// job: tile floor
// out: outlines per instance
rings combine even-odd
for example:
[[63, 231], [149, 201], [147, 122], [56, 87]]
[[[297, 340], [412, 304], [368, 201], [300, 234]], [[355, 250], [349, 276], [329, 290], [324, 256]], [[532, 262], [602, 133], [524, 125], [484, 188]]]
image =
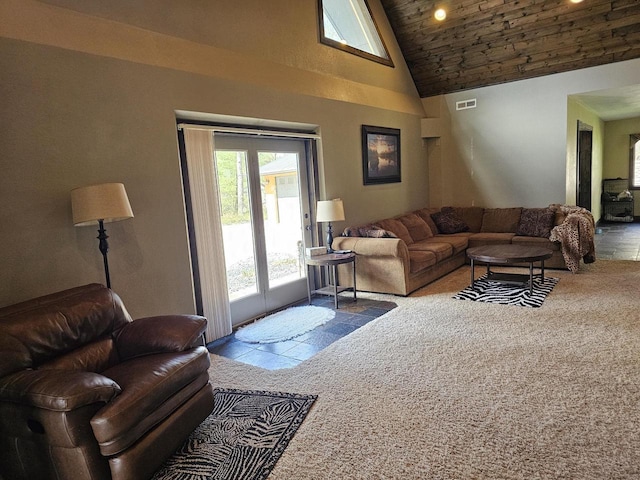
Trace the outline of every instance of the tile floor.
[[[367, 323], [396, 307], [395, 303], [361, 299], [353, 303], [350, 292], [341, 297], [340, 307], [336, 312], [336, 317], [328, 323], [292, 340], [269, 344], [250, 344], [236, 340], [233, 334], [208, 344], [208, 348], [211, 353], [270, 370], [294, 367], [301, 362], [310, 358], [330, 344], [356, 330]], [[620, 260], [633, 260], [640, 261], [640, 223], [603, 223], [597, 226], [597, 232], [594, 240], [597, 259]], [[312, 304], [334, 309], [333, 298], [319, 295], [312, 298]], [[307, 304], [305, 299], [299, 304]]]
[[629, 260], [640, 261], [640, 223], [612, 223], [602, 223], [597, 226], [596, 234], [594, 240], [596, 251], [596, 260], [600, 259], [615, 260]]
[[[311, 357], [332, 343], [398, 306], [394, 303], [360, 298], [354, 303], [351, 292], [346, 292], [344, 296], [340, 296], [339, 309], [334, 309], [333, 297], [319, 295], [312, 297], [312, 304], [333, 309], [336, 313], [335, 318], [323, 325], [307, 333], [292, 340], [268, 344], [251, 344], [237, 340], [233, 334], [210, 343], [206, 345], [211, 353], [270, 370], [290, 368]], [[299, 305], [307, 305], [306, 299]]]

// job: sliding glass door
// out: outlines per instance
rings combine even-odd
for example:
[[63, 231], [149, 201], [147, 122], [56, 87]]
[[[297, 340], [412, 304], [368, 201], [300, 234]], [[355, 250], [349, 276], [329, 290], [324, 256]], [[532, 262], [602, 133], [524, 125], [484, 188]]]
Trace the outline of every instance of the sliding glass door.
[[215, 166], [217, 171], [222, 221], [224, 250], [232, 320], [234, 325], [289, 304], [306, 296], [306, 270], [304, 262], [304, 245], [311, 245], [309, 222], [309, 200], [306, 158], [307, 141], [296, 139], [281, 139], [215, 134]]

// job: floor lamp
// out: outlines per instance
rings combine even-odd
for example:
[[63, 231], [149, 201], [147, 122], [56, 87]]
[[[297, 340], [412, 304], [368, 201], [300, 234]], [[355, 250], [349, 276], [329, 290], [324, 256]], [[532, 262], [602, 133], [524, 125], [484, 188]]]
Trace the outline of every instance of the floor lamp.
[[123, 183], [108, 183], [77, 188], [71, 191], [73, 222], [75, 226], [85, 226], [98, 224], [99, 251], [102, 253], [107, 287], [111, 288], [107, 254], [109, 248], [104, 224], [134, 217]]
[[333, 251], [332, 246], [333, 238], [333, 234], [331, 222], [338, 221], [343, 221], [345, 220], [343, 203], [341, 199], [333, 199], [335, 200], [317, 201], [316, 222], [328, 222], [327, 237], [327, 251], [331, 254]]

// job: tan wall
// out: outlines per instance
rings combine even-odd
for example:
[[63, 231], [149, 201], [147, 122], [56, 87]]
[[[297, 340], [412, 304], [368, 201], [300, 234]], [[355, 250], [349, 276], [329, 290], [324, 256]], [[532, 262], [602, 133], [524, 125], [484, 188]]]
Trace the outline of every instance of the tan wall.
[[[604, 178], [629, 178], [629, 134], [640, 134], [640, 116], [630, 119], [605, 122], [605, 129], [604, 154], [605, 161], [604, 166]], [[631, 191], [634, 195], [634, 212], [635, 216], [640, 216], [640, 191]]]
[[[109, 255], [113, 285], [134, 316], [193, 311], [194, 305], [176, 131], [176, 110], [302, 123], [316, 126], [321, 135], [321, 197], [344, 199], [347, 220], [335, 229], [426, 205], [428, 199], [426, 153], [420, 137], [420, 119], [425, 113], [385, 18], [379, 22], [397, 68], [389, 68], [317, 43], [316, 1], [245, 0], [241, 8], [226, 0], [169, 2], [74, 0], [7, 0], [0, 7], [0, 83], [2, 90], [0, 204], [0, 306], [80, 284], [103, 280], [103, 270], [93, 227], [72, 227], [69, 192], [73, 188], [94, 183], [116, 181], [125, 183], [136, 218], [107, 225], [111, 249]], [[364, 124], [398, 128], [402, 131], [402, 183], [363, 187], [359, 128]], [[373, 13], [381, 11], [380, 3], [373, 1]]]

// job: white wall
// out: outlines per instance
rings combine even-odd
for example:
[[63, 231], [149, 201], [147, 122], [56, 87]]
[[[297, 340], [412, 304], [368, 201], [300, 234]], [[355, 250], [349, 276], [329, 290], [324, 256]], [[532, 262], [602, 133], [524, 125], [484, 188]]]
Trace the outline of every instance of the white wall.
[[[429, 139], [430, 205], [435, 206], [472, 204], [490, 207], [518, 206], [539, 207], [554, 203], [575, 203], [575, 155], [568, 157], [568, 139], [575, 135], [575, 124], [568, 126], [567, 97], [573, 94], [640, 83], [640, 58], [607, 65], [455, 93], [423, 100], [427, 117], [442, 117], [450, 128], [439, 140]], [[477, 109], [455, 111], [456, 101], [477, 98]]]

